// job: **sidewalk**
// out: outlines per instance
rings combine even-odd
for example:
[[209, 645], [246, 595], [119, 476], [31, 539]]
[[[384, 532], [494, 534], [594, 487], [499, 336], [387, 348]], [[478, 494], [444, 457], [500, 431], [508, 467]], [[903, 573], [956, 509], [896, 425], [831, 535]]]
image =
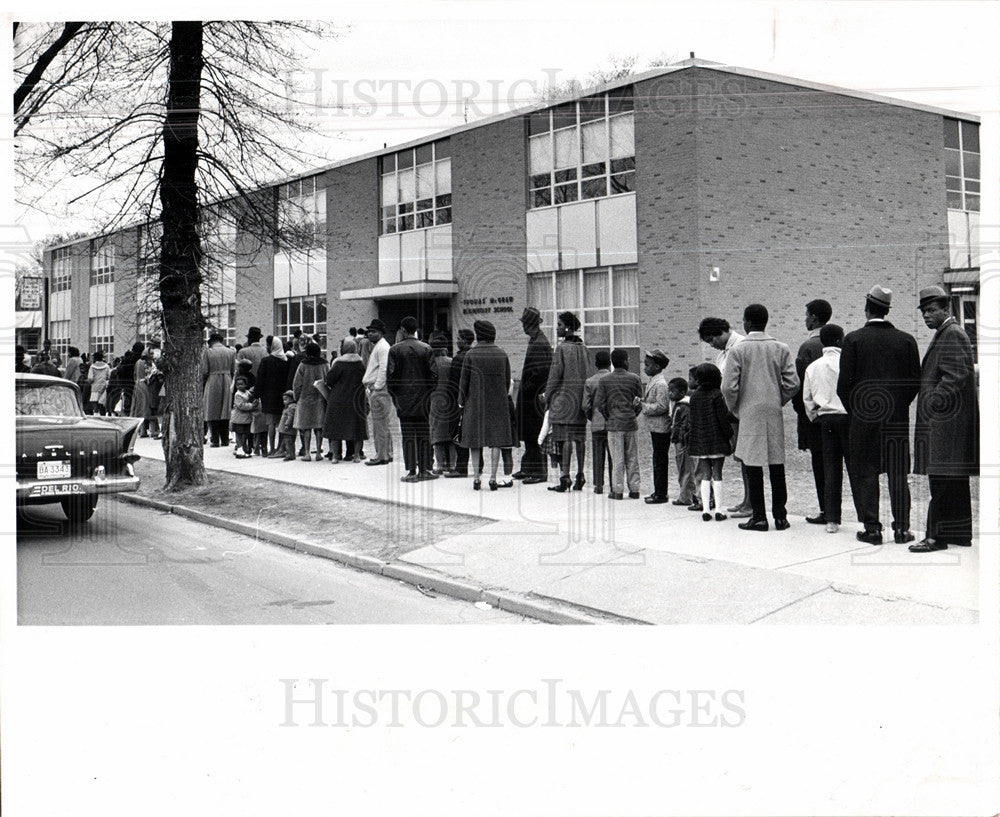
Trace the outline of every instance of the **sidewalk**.
[[[700, 515], [672, 505], [648, 506], [640, 500], [610, 501], [587, 486], [583, 492], [551, 493], [543, 484], [496, 491], [472, 491], [472, 479], [442, 479], [418, 483], [401, 483], [402, 457], [385, 467], [368, 467], [358, 464], [233, 458], [232, 448], [204, 448], [207, 468], [314, 487], [391, 503], [480, 516], [488, 521], [480, 528], [405, 554], [399, 560], [482, 585], [541, 595], [651, 623], [710, 624], [921, 624], [976, 623], [979, 609], [979, 546], [915, 555], [893, 542], [877, 547], [856, 542], [857, 524], [849, 521], [834, 535], [790, 513], [791, 530], [752, 533], [739, 530], [736, 520], [703, 523]], [[159, 442], [140, 438], [134, 450], [146, 459], [163, 460]], [[851, 520], [849, 494], [844, 500], [845, 520]], [[915, 507], [914, 524], [922, 520], [922, 511]]]

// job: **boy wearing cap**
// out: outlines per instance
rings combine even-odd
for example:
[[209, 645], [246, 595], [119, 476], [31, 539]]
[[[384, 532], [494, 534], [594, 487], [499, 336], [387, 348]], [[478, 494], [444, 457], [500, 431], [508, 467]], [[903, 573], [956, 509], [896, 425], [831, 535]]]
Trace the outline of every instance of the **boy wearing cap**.
[[887, 472], [893, 520], [894, 540], [900, 544], [913, 541], [915, 537], [910, 531], [910, 496], [907, 479], [910, 468], [909, 407], [919, 390], [920, 362], [916, 341], [912, 336], [895, 328], [886, 318], [891, 306], [892, 291], [876, 284], [867, 294], [865, 307], [866, 325], [847, 334], [843, 342], [837, 393], [849, 416], [849, 442], [848, 469], [858, 518], [865, 528], [857, 533], [857, 540], [875, 545], [882, 545], [882, 525], [879, 518], [879, 475]]
[[296, 404], [293, 391], [289, 390], [284, 392], [282, 397], [284, 406], [277, 429], [279, 436], [279, 447], [276, 453], [271, 455], [272, 457], [284, 455], [282, 460], [290, 461], [295, 459], [295, 449], [296, 431], [294, 427]]
[[669, 449], [671, 437], [671, 424], [669, 388], [664, 372], [669, 362], [666, 354], [657, 348], [646, 353], [644, 360], [644, 372], [650, 379], [643, 397], [638, 399], [636, 407], [646, 419], [650, 432], [652, 444], [653, 492], [644, 499], [647, 504], [662, 504], [668, 502], [669, 464]]

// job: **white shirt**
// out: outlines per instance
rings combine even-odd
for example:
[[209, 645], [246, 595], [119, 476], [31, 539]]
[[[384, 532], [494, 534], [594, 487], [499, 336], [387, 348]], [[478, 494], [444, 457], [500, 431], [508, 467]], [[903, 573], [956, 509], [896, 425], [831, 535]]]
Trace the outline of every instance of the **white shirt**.
[[822, 356], [810, 364], [805, 371], [803, 382], [803, 401], [809, 420], [814, 421], [821, 415], [846, 414], [846, 410], [837, 394], [837, 385], [839, 376], [841, 348], [835, 347], [825, 347]]
[[715, 360], [715, 364], [723, 376], [723, 381], [725, 376], [725, 367], [732, 349], [735, 345], [745, 339], [745, 336], [741, 335], [735, 331], [731, 331], [725, 348], [717, 353]]
[[371, 353], [362, 383], [374, 390], [383, 390], [386, 386], [387, 363], [390, 345], [383, 336], [373, 347]]

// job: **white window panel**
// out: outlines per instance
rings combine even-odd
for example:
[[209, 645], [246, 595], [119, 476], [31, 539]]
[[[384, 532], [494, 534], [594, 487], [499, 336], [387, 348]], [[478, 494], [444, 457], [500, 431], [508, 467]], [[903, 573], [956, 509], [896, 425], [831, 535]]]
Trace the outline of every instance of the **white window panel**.
[[442, 195], [452, 192], [451, 179], [451, 163], [450, 159], [439, 160], [435, 163], [436, 181], [437, 184], [436, 195]]
[[68, 291], [63, 291], [51, 294], [49, 300], [50, 316], [50, 320], [69, 320], [71, 316], [70, 307], [70, 297], [71, 293]]
[[325, 294], [327, 287], [327, 275], [326, 252], [323, 248], [314, 251], [310, 254], [308, 268], [308, 290], [310, 295], [321, 294]]
[[426, 164], [416, 167], [416, 199], [425, 199], [434, 196], [434, 166], [431, 164]]
[[283, 251], [277, 251], [274, 256], [274, 299], [283, 299], [289, 297], [290, 265], [288, 254]]
[[583, 147], [583, 163], [588, 164], [608, 160], [608, 134], [606, 120], [602, 119], [584, 124], [581, 128]]
[[395, 175], [395, 173], [391, 173], [382, 176], [382, 181], [381, 194], [383, 205], [389, 205], [394, 204], [398, 202], [398, 190]]
[[555, 132], [555, 168], [561, 168], [576, 167], [579, 163], [579, 142], [577, 129], [575, 127], [560, 130]]
[[379, 284], [392, 284], [400, 282], [400, 234], [388, 234], [379, 237], [378, 242]]
[[309, 274], [309, 259], [305, 253], [295, 252], [290, 255], [289, 293], [291, 297], [299, 297], [309, 294], [308, 290]]
[[222, 289], [223, 303], [235, 303], [236, 299], [235, 289], [236, 287], [236, 272], [235, 268], [227, 266], [223, 272]]
[[970, 266], [970, 242], [968, 213], [960, 210], [947, 210], [948, 222], [950, 259], [949, 263], [951, 268], [965, 268]]
[[596, 209], [594, 200], [565, 205], [559, 209], [559, 247], [562, 269], [594, 267], [597, 263]]
[[410, 169], [399, 171], [398, 176], [399, 201], [404, 202], [409, 202], [415, 200], [415, 175], [414, 171], [411, 167]]
[[970, 266], [975, 268], [980, 266], [980, 212], [969, 212]]
[[422, 231], [413, 231], [400, 234], [401, 247], [400, 268], [402, 281], [410, 281], [423, 280], [425, 276], [426, 265], [424, 235]]
[[113, 284], [101, 284], [90, 287], [89, 296], [90, 294], [89, 313], [91, 317], [105, 316], [114, 314], [114, 301]]
[[602, 264], [626, 264], [637, 263], [637, 235], [636, 198], [633, 194], [597, 200], [598, 245]]
[[526, 246], [527, 272], [551, 271], [558, 268], [559, 261], [558, 254], [559, 243], [558, 238], [558, 210], [557, 209], [529, 210], [526, 214]]
[[427, 278], [433, 280], [453, 280], [452, 247], [452, 228], [451, 224], [424, 230], [426, 242]]
[[529, 141], [530, 167], [530, 172], [532, 175], [550, 172], [553, 168], [552, 145], [552, 139], [550, 133], [532, 136]]
[[611, 159], [622, 158], [635, 155], [634, 140], [634, 114], [623, 114], [610, 119], [611, 149]]

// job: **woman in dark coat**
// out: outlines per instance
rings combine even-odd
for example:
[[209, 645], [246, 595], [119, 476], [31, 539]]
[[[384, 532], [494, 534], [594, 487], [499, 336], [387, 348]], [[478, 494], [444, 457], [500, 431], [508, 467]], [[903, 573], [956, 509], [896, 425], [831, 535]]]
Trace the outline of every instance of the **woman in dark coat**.
[[326, 412], [326, 403], [322, 395], [313, 385], [316, 380], [324, 380], [329, 368], [318, 343], [310, 342], [306, 345], [305, 356], [296, 371], [292, 389], [297, 406], [294, 428], [300, 432], [300, 438], [305, 452], [300, 458], [309, 462], [310, 431], [314, 434], [316, 441], [316, 461], [322, 461], [322, 435]]
[[268, 349], [268, 355], [261, 360], [258, 369], [254, 393], [260, 400], [261, 410], [266, 428], [266, 451], [275, 456], [284, 455], [276, 450], [276, 430], [284, 407], [282, 395], [286, 389], [288, 370], [288, 364], [280, 338], [272, 337]]
[[429, 414], [430, 440], [436, 460], [435, 474], [453, 473], [456, 463], [456, 451], [453, 441], [457, 416], [456, 394], [452, 389], [450, 378], [451, 357], [447, 356], [448, 337], [442, 332], [434, 332], [430, 338], [430, 345], [434, 355], [431, 364], [436, 377], [436, 385], [432, 393]]
[[[470, 460], [474, 465], [475, 472], [474, 489], [479, 490], [481, 483], [482, 464], [480, 454], [483, 448], [491, 448], [491, 470], [490, 489], [495, 490], [499, 487], [513, 487], [510, 450], [514, 444], [508, 398], [512, 382], [510, 362], [505, 352], [495, 345], [496, 329], [490, 321], [478, 320], [474, 324], [477, 343], [465, 356], [459, 390], [459, 403], [462, 409], [462, 445], [470, 450]], [[502, 448], [507, 450], [503, 458], [506, 480], [498, 485], [496, 478]]]
[[359, 462], [363, 442], [367, 437], [367, 400], [362, 380], [366, 368], [360, 356], [356, 352], [356, 342], [346, 338], [342, 344], [342, 354], [335, 359], [325, 377], [325, 382], [328, 392], [327, 404], [323, 435], [328, 439], [333, 463], [340, 463], [341, 440], [347, 441], [346, 457], [350, 457], [353, 462]]
[[[572, 486], [573, 490], [582, 490], [585, 481], [584, 474], [586, 428], [587, 420], [582, 407], [584, 384], [590, 373], [589, 352], [576, 332], [580, 329], [580, 321], [574, 313], [566, 311], [558, 315], [557, 334], [562, 340], [554, 353], [545, 390], [545, 396], [554, 442], [562, 444], [561, 471], [560, 485], [548, 487], [552, 491], [565, 492]], [[576, 449], [578, 469], [575, 484], [569, 475], [570, 466], [574, 444]]]

